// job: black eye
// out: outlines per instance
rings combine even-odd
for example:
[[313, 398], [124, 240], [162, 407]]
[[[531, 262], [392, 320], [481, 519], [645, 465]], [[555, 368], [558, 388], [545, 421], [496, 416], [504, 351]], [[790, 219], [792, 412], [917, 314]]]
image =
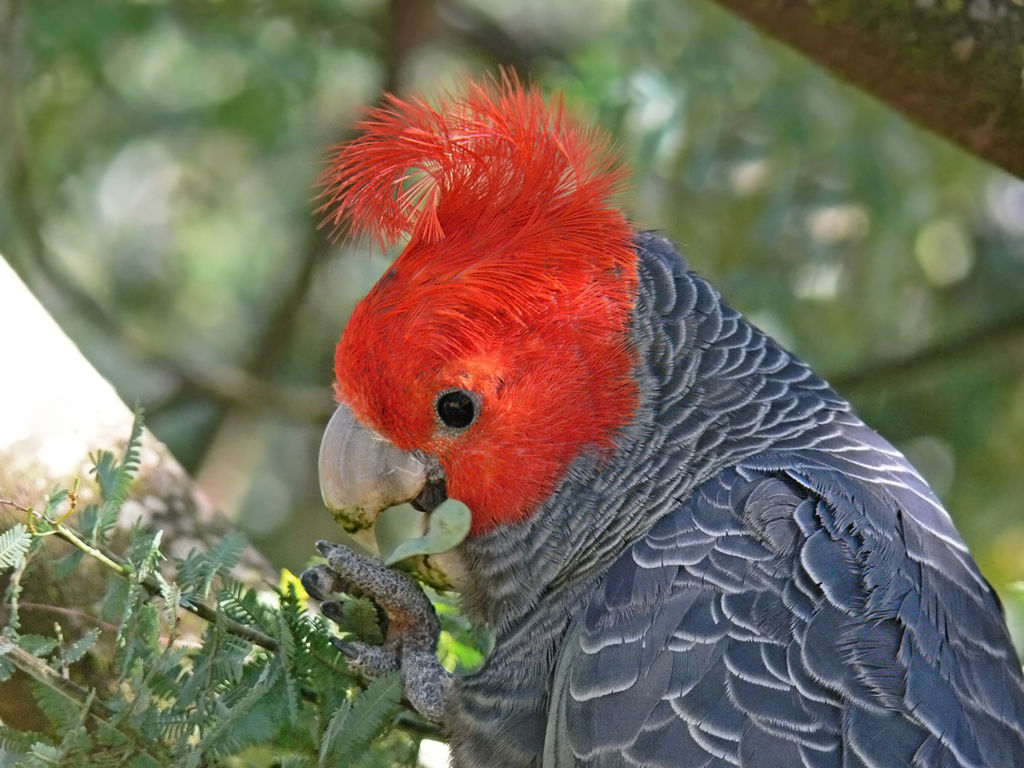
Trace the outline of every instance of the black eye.
[[441, 421], [447, 426], [460, 429], [469, 426], [474, 420], [476, 413], [476, 405], [469, 393], [461, 390], [452, 390], [441, 395], [436, 402], [436, 410]]

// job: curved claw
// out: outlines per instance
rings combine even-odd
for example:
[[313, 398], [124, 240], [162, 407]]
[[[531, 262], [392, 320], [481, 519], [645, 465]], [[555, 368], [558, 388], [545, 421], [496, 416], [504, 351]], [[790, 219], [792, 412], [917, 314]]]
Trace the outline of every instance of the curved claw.
[[443, 720], [448, 694], [454, 682], [454, 677], [443, 668], [436, 655], [440, 624], [432, 605], [417, 583], [406, 574], [389, 569], [381, 562], [325, 541], [316, 544], [329, 563], [305, 570], [300, 579], [309, 596], [322, 601], [321, 610], [329, 619], [336, 621], [342, 617], [341, 603], [326, 598], [339, 590], [371, 598], [383, 615], [387, 641], [381, 646], [335, 638], [330, 641], [348, 660], [349, 666], [357, 673], [373, 678], [400, 669], [407, 701], [425, 717], [438, 723]]
[[[321, 540], [316, 544], [329, 563], [307, 570], [302, 576], [304, 587], [308, 581], [317, 594], [326, 595], [338, 591], [371, 598], [385, 614], [388, 636], [400, 636], [404, 643], [414, 643], [434, 651], [440, 630], [440, 625], [432, 605], [417, 583], [406, 574], [388, 568], [378, 560], [355, 552], [349, 548]], [[316, 595], [307, 588], [310, 595]]]
[[359, 674], [369, 677], [378, 677], [397, 670], [400, 668], [399, 654], [393, 646], [376, 646], [356, 641], [348, 641], [332, 636], [331, 642], [346, 658], [350, 669]]
[[318, 601], [323, 601], [336, 590], [337, 575], [326, 565], [318, 565], [304, 571], [300, 577], [301, 584], [308, 595]]

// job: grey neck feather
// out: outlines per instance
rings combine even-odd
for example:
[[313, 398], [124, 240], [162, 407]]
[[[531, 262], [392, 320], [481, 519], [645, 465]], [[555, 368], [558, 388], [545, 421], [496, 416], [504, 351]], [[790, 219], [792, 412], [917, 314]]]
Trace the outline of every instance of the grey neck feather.
[[641, 536], [697, 484], [725, 466], [786, 441], [839, 413], [855, 421], [848, 404], [829, 389], [827, 384], [733, 310], [722, 304], [715, 288], [691, 272], [670, 242], [650, 232], [636, 235], [640, 284], [632, 331], [640, 362], [636, 374], [641, 390], [639, 410], [617, 436], [617, 450], [611, 459], [600, 463], [594, 455], [577, 458], [554, 493], [528, 520], [467, 541], [457, 552], [469, 576], [463, 596], [468, 613], [491, 624], [499, 637], [513, 633], [540, 601], [554, 600], [569, 612], [620, 551]]

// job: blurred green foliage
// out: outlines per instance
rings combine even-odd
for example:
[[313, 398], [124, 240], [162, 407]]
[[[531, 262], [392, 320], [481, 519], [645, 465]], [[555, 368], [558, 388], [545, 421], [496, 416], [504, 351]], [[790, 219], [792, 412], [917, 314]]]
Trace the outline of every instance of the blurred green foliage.
[[712, 277], [732, 303], [831, 378], [868, 421], [908, 453], [944, 498], [987, 575], [1004, 592], [1024, 571], [1024, 185], [930, 136], [708, 3], [667, 0], [548, 2], [372, 0], [73, 2], [69, 0], [1, 0], [13, 20], [0, 37], [0, 170], [0, 249], [127, 401], [146, 404], [152, 428], [200, 478], [211, 493], [279, 564], [300, 568], [317, 536], [334, 532], [316, 494], [315, 451], [328, 408], [332, 350], [352, 305], [387, 264], [367, 244], [327, 244], [315, 210], [316, 179], [330, 144], [345, 137], [360, 105], [373, 102], [383, 87], [439, 93], [472, 75], [511, 65], [549, 91], [563, 91], [570, 108], [613, 134], [634, 171], [626, 205], [640, 226], [662, 229], [680, 242], [694, 267]]
[[[0, 684], [19, 673], [30, 680], [31, 697], [44, 719], [42, 731], [0, 721], [0, 765], [21, 768], [196, 768], [215, 765], [230, 768], [320, 768], [344, 765], [353, 768], [396, 768], [415, 765], [420, 738], [437, 734], [436, 729], [402, 704], [402, 683], [396, 672], [366, 684], [353, 674], [332, 642], [328, 619], [306, 610], [307, 596], [298, 578], [284, 570], [278, 587], [251, 589], [230, 575], [246, 547], [244, 537], [234, 532], [203, 553], [193, 550], [170, 565], [161, 549], [162, 532], [145, 524], [135, 525], [124, 553], [111, 550], [114, 530], [141, 462], [143, 416], [138, 412], [123, 458], [101, 450], [93, 467], [103, 503], [78, 507], [77, 484], [54, 491], [39, 507], [21, 509], [27, 521], [0, 532], [0, 573], [4, 578], [2, 606], [8, 619], [0, 630]], [[70, 553], [56, 560], [53, 577], [60, 586], [90, 576], [82, 561], [102, 566], [106, 594], [99, 603], [81, 607], [92, 627], [85, 634], [55, 622], [52, 635], [25, 631], [20, 611], [39, 607], [22, 599], [23, 588], [40, 576], [39, 562], [54, 557], [43, 545], [52, 536], [74, 545]], [[376, 644], [384, 641], [373, 604], [348, 597], [348, 606], [334, 626], [345, 636]], [[451, 632], [445, 632], [439, 650], [459, 660], [471, 648], [456, 645]], [[70, 671], [91, 665], [102, 671], [88, 688], [77, 683]], [[461, 624], [448, 619], [444, 625], [457, 633]]]

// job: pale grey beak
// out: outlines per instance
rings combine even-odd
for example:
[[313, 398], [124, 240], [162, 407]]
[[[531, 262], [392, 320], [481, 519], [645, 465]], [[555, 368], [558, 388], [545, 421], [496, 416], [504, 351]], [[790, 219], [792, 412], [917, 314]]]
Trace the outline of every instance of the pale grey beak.
[[322, 440], [319, 457], [319, 476], [322, 495], [326, 505], [345, 529], [352, 531], [371, 526], [380, 512], [389, 507], [415, 499], [425, 487], [427, 480], [425, 465], [412, 454], [402, 450], [374, 430], [361, 424], [346, 404], [341, 403], [327, 425]]

